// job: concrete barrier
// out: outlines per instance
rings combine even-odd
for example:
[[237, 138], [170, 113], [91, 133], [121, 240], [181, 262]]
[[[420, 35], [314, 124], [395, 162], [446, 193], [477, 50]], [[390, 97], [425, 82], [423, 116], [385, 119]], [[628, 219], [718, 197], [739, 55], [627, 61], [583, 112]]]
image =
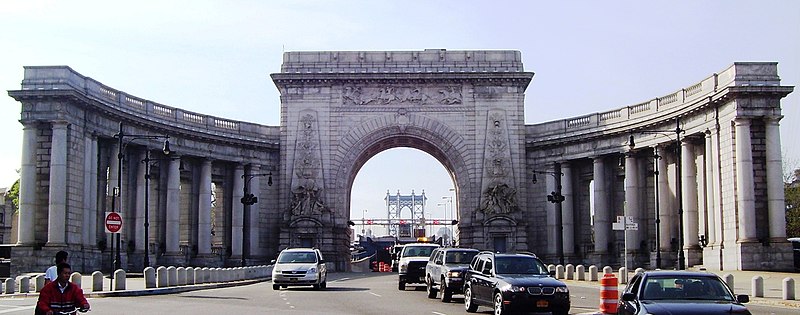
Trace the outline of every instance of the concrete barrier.
[[751, 296], [758, 297], [764, 297], [764, 285], [763, 278], [760, 276], [754, 276], [751, 280]]
[[14, 294], [15, 280], [11, 278], [7, 278], [4, 282], [4, 293], [7, 294]]
[[207, 267], [204, 267], [200, 270], [203, 270], [203, 283], [210, 283], [211, 281], [211, 269]]
[[645, 269], [643, 268], [636, 268], [635, 270], [635, 274], [641, 274], [645, 272]]
[[599, 281], [598, 274], [598, 267], [594, 265], [591, 265], [589, 268], [589, 280], [592, 281]]
[[556, 266], [552, 264], [551, 264], [547, 266], [548, 268], [548, 272], [555, 272], [556, 270]]
[[157, 286], [156, 276], [156, 272], [154, 268], [152, 267], [148, 267], [144, 268], [143, 273], [145, 284], [145, 288], [149, 289], [152, 288], [156, 288]]
[[18, 277], [18, 292], [21, 293], [29, 293], [30, 291], [30, 278], [26, 276], [22, 276]]
[[734, 287], [734, 277], [733, 275], [728, 273], [729, 274], [724, 274], [723, 277], [722, 277], [725, 282], [730, 288], [733, 292], [735, 290]]
[[168, 286], [168, 275], [167, 268], [163, 266], [159, 266], [156, 270], [157, 286], [159, 288], [163, 288]]
[[70, 276], [69, 281], [80, 287], [82, 286], [81, 279], [82, 279], [82, 275], [81, 274], [77, 272], [73, 272]]
[[187, 267], [186, 270], [186, 277], [187, 285], [194, 285], [195, 283], [195, 276], [196, 272], [195, 271], [196, 269], [192, 267]]
[[604, 276], [606, 274], [613, 274], [613, 268], [609, 266], [606, 266], [602, 269], [603, 271]]
[[793, 278], [787, 277], [782, 280], [782, 299], [785, 300], [793, 300], [796, 298], [795, 295], [795, 282]]
[[91, 274], [92, 278], [92, 291], [94, 292], [98, 292], [103, 291], [103, 273], [99, 271], [96, 271]]
[[168, 286], [177, 286], [177, 271], [176, 267], [172, 266], [167, 267], [168, 282]]
[[114, 291], [121, 291], [126, 290], [126, 283], [127, 283], [125, 270], [121, 269], [119, 269], [114, 272]]
[[559, 279], [564, 279], [565, 277], [565, 273], [564, 266], [562, 265], [557, 265], [556, 268], [556, 278]]
[[586, 280], [585, 273], [585, 266], [583, 265], [578, 265], [576, 268], [576, 277], [578, 281], [584, 281]]
[[186, 285], [186, 269], [183, 267], [178, 267], [176, 271], [177, 273], [177, 285], [181, 286], [182, 285]]
[[34, 282], [35, 292], [40, 292], [44, 286], [45, 279], [44, 275], [38, 275], [34, 277]]
[[574, 265], [570, 264], [567, 264], [566, 267], [566, 279], [569, 280], [574, 280], [574, 273], [575, 269]]
[[619, 284], [627, 284], [628, 282], [628, 275], [627, 268], [623, 267], [620, 267], [618, 271]]

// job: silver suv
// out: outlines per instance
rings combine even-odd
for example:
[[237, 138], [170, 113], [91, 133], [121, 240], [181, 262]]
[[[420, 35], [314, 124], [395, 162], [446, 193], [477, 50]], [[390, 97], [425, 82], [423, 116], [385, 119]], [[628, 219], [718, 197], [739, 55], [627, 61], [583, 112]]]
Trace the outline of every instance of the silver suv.
[[295, 248], [282, 250], [277, 259], [272, 261], [274, 265], [272, 275], [273, 289], [278, 291], [281, 287], [285, 288], [289, 286], [302, 286], [311, 285], [315, 289], [326, 288], [327, 271], [324, 258], [318, 249], [310, 248]]

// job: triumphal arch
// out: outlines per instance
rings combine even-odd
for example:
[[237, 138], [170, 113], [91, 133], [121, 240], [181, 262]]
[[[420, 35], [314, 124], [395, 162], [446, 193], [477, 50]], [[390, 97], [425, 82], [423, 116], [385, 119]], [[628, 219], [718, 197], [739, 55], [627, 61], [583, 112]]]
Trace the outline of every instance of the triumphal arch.
[[[302, 246], [320, 247], [334, 269], [348, 270], [352, 233], [349, 214], [352, 183], [361, 167], [375, 154], [394, 147], [417, 148], [436, 158], [449, 172], [456, 186], [457, 236], [458, 245], [498, 251], [533, 251], [548, 261], [578, 264], [621, 265], [668, 268], [703, 265], [711, 269], [790, 270], [792, 253], [786, 238], [779, 132], [780, 102], [794, 87], [781, 85], [776, 63], [738, 63], [669, 94], [602, 112], [530, 125], [524, 123], [524, 97], [534, 73], [524, 70], [520, 51], [426, 51], [312, 52], [285, 52], [281, 71], [271, 76], [281, 95], [281, 126], [267, 126], [205, 115], [165, 105], [112, 88], [66, 67], [26, 67], [21, 89], [8, 92], [22, 104], [21, 121], [24, 130], [18, 235], [9, 248], [12, 272], [43, 270], [56, 250], [67, 249], [79, 270], [109, 269], [117, 256], [122, 268], [140, 271], [144, 265], [234, 266], [269, 262], [282, 248]], [[108, 237], [102, 225], [105, 211], [118, 211], [126, 223], [119, 242]], [[170, 141], [170, 155], [161, 148], [167, 135]], [[120, 254], [110, 253], [112, 244]]]

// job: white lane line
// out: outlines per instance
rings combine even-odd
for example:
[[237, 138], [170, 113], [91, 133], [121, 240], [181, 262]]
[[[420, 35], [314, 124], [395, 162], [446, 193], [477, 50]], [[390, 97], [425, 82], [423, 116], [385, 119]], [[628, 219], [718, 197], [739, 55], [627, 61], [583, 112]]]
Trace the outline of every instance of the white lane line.
[[370, 294], [378, 297], [383, 297], [381, 295], [371, 292], [367, 292]]
[[343, 281], [350, 280], [350, 278], [346, 277], [344, 278], [343, 278], [335, 280], [329, 281], [332, 282], [338, 282]]
[[30, 309], [34, 309], [35, 307], [35, 305], [31, 305], [33, 306], [26, 306], [9, 309], [0, 311], [0, 314], [5, 313], [17, 312], [20, 311]]
[[447, 315], [445, 313], [435, 312], [437, 311], [432, 311], [433, 314], [442, 315]]

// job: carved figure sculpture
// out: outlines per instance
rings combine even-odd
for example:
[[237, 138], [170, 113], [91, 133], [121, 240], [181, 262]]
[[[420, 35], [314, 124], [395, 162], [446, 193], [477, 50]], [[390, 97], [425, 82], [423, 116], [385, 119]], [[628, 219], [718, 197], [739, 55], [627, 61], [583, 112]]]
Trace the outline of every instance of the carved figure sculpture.
[[479, 210], [486, 214], [507, 214], [516, 211], [518, 207], [516, 200], [516, 190], [510, 187], [506, 184], [497, 184], [487, 188], [484, 194], [483, 204]]

